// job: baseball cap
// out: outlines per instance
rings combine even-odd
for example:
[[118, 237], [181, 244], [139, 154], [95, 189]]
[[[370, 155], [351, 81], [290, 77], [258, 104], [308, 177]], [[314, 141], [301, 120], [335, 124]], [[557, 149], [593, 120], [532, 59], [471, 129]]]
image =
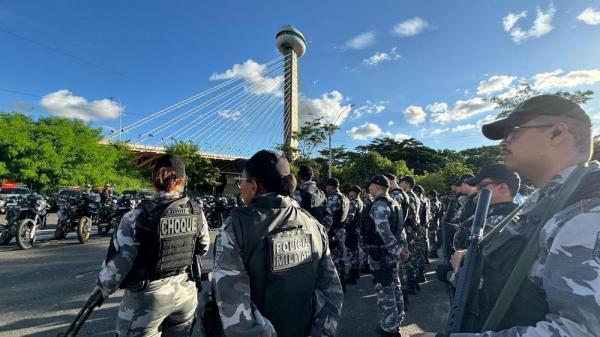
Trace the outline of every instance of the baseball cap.
[[372, 184], [376, 184], [383, 187], [389, 188], [389, 182], [388, 178], [383, 175], [377, 175], [372, 178], [370, 182]]
[[254, 178], [269, 190], [276, 190], [281, 183], [281, 178], [291, 175], [289, 163], [285, 157], [269, 150], [261, 150], [256, 153], [249, 159], [237, 159], [233, 162], [235, 167], [240, 170], [245, 170], [250, 177]]
[[161, 168], [168, 168], [174, 171], [176, 175], [176, 178], [185, 178], [185, 164], [180, 156], [171, 154], [165, 154], [156, 160], [153, 171], [156, 172]]
[[387, 180], [393, 181], [397, 180], [397, 178], [394, 174], [390, 173], [385, 173], [384, 176], [389, 179]]
[[338, 179], [334, 178], [329, 178], [327, 182], [327, 186], [339, 187], [339, 183]]
[[518, 191], [520, 184], [520, 178], [518, 174], [510, 170], [505, 166], [501, 164], [489, 164], [482, 167], [477, 174], [477, 175], [472, 178], [466, 180], [463, 182], [469, 185], [475, 186], [485, 179], [488, 178], [496, 182], [502, 182], [507, 184], [512, 191]]
[[407, 183], [414, 187], [415, 185], [415, 179], [413, 177], [409, 176], [405, 176], [403, 177], [399, 180]]
[[351, 186], [349, 191], [354, 192], [358, 194], [361, 193], [361, 189], [358, 185], [355, 185]]
[[571, 100], [555, 95], [540, 95], [529, 99], [518, 105], [507, 117], [482, 126], [482, 132], [485, 137], [492, 140], [499, 140], [504, 139], [505, 131], [522, 124], [539, 116], [545, 115], [548, 116], [559, 116], [572, 118], [585, 123], [591, 126], [591, 122], [590, 118], [580, 106]]
[[313, 177], [314, 173], [312, 167], [308, 165], [301, 165], [299, 168], [298, 175], [302, 178], [309, 178]]

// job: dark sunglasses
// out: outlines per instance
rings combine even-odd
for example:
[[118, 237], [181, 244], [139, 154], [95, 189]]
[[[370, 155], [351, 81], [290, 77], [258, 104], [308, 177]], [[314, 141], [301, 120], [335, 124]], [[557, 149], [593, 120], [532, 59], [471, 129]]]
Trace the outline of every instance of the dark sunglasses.
[[517, 132], [522, 129], [523, 129], [546, 128], [555, 126], [553, 125], [555, 124], [543, 124], [545, 125], [540, 125], [520, 126], [515, 126], [509, 129], [505, 130], [503, 139], [507, 142], [509, 142], [513, 140]]

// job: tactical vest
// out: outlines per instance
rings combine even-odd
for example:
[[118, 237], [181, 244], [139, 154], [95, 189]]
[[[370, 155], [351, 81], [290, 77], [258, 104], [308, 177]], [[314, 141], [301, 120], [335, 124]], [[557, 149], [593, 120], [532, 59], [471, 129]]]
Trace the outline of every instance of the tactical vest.
[[274, 326], [279, 337], [304, 337], [309, 335], [313, 315], [313, 292], [319, 264], [323, 256], [324, 246], [322, 239], [321, 226], [303, 209], [292, 207], [290, 203], [278, 196], [263, 196], [256, 199], [248, 207], [235, 209], [231, 216], [231, 222], [241, 245], [242, 257], [250, 279], [251, 300], [259, 310]]
[[346, 225], [346, 229], [350, 230], [351, 231], [355, 231], [355, 229], [359, 227], [363, 212], [363, 211], [365, 207], [361, 199], [357, 198], [358, 199], [354, 200], [357, 204], [357, 205], [354, 216], [351, 222]]
[[[402, 208], [405, 214], [405, 217], [408, 213], [409, 203], [408, 204], [409, 197], [407, 193], [403, 190], [400, 188], [392, 188], [394, 189], [390, 189], [389, 194], [392, 198], [398, 202]], [[398, 200], [394, 195], [398, 195], [402, 196], [399, 198], [402, 200]]]
[[370, 218], [370, 212], [373, 202], [371, 198], [367, 196], [368, 197], [362, 197], [361, 199], [363, 203], [363, 210], [360, 219], [360, 224], [359, 222], [360, 230], [360, 235], [361, 239], [365, 244], [366, 242], [365, 240], [367, 231], [368, 223]]
[[143, 201], [139, 206], [142, 210], [135, 227], [135, 238], [140, 243], [137, 256], [123, 286], [132, 290], [142, 282], [151, 281], [177, 275], [185, 271], [192, 263], [196, 240], [199, 235], [203, 223], [202, 219], [203, 215], [200, 205], [185, 197], [178, 199], [164, 199]]
[[332, 214], [333, 218], [333, 223], [331, 228], [336, 229], [343, 228], [348, 214], [349, 206], [349, 199], [340, 192], [339, 191], [332, 194], [337, 196], [340, 200], [340, 207]]
[[[389, 219], [390, 229], [396, 238], [399, 238], [402, 234], [403, 227], [402, 222], [403, 217], [402, 210], [396, 201], [386, 194], [376, 198], [371, 206], [368, 213], [370, 214], [372, 207], [379, 201], [384, 201], [391, 211]], [[372, 217], [369, 215], [365, 222], [365, 243], [373, 248], [385, 248], [383, 241], [379, 233], [377, 232], [375, 223]], [[372, 249], [370, 249], [368, 254], [373, 255]]]
[[[477, 303], [473, 303], [469, 319], [472, 328], [465, 332], [479, 332], [497, 300], [519, 257], [529, 240], [538, 238], [531, 237], [542, 216], [543, 211], [549, 206], [550, 198], [545, 198], [544, 205], [540, 201], [535, 209], [519, 218], [512, 220], [522, 225], [520, 231], [503, 230], [483, 248], [482, 285], [477, 298]], [[534, 326], [537, 322], [545, 320], [545, 316], [550, 312], [546, 298], [545, 293], [534, 285], [527, 276], [522, 283], [498, 328], [505, 329], [516, 326]], [[581, 200], [590, 199], [596, 206], [600, 205], [600, 172], [596, 171], [585, 176], [574, 193], [566, 204], [565, 208]]]
[[301, 202], [300, 206], [306, 210], [322, 224], [323, 220], [325, 209], [327, 203], [327, 199], [323, 191], [314, 185], [308, 185], [308, 187], [299, 189], [301, 197]]

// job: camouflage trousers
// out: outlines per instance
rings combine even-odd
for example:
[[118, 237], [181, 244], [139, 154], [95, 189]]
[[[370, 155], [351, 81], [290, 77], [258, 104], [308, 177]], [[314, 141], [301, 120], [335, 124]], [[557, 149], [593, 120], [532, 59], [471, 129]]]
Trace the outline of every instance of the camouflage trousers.
[[382, 261], [377, 261], [369, 257], [369, 263], [373, 277], [373, 282], [377, 297], [378, 317], [378, 324], [385, 332], [398, 332], [401, 324], [405, 317], [404, 302], [401, 287], [401, 283], [398, 274], [398, 264], [394, 257], [388, 256], [384, 257]]
[[331, 256], [337, 271], [341, 280], [345, 275], [344, 245], [345, 237], [345, 228], [340, 228], [338, 229], [333, 229], [329, 231], [329, 240], [330, 250]]
[[439, 221], [432, 221], [429, 223], [428, 230], [428, 241], [429, 249], [431, 250], [439, 248], [439, 247], [441, 243], [441, 238], [438, 238], [439, 230]]
[[408, 248], [411, 253], [410, 259], [406, 262], [405, 267], [406, 277], [407, 283], [412, 283], [416, 282], [419, 275], [420, 271], [422, 272], [427, 258], [428, 252], [427, 238], [426, 233], [419, 233], [411, 232], [409, 235], [407, 232]]
[[138, 336], [148, 337], [153, 336], [190, 336], [195, 322], [197, 302], [197, 291], [194, 282], [189, 280], [188, 274], [181, 274], [163, 279], [150, 282], [145, 290], [134, 292], [126, 289], [119, 308], [117, 323], [117, 336], [121, 337]]
[[358, 272], [361, 260], [360, 259], [360, 253], [359, 246], [360, 234], [358, 228], [346, 228], [345, 247], [346, 247], [350, 265], [349, 268], [350, 275], [354, 272]]

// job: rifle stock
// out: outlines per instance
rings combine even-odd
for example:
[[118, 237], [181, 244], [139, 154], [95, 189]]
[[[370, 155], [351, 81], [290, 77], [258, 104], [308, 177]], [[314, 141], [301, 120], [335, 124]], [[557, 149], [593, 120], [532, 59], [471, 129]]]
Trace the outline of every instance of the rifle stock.
[[447, 328], [447, 333], [466, 332], [467, 326], [465, 316], [468, 304], [472, 298], [476, 295], [479, 282], [479, 267], [481, 259], [480, 242], [485, 224], [492, 192], [488, 189], [481, 189], [479, 192], [479, 199], [477, 204], [471, 232], [469, 239], [469, 243], [464, 263], [458, 275], [458, 282], [455, 295], [452, 302]]

